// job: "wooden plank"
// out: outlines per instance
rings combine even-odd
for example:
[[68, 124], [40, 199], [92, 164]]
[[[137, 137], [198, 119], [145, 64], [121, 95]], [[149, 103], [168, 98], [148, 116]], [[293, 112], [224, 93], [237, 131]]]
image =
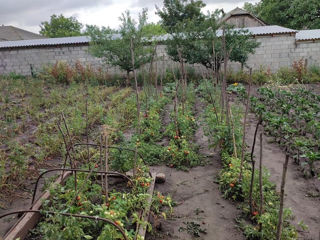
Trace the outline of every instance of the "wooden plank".
[[[34, 228], [38, 222], [40, 218], [40, 214], [38, 213], [25, 213], [13, 226], [5, 235], [3, 240], [13, 240], [19, 238], [22, 240], [26, 237], [30, 229]], [[43, 201], [47, 200], [50, 196], [50, 194], [49, 190], [46, 190], [42, 195], [34, 204], [31, 209], [34, 210], [38, 210], [41, 208]], [[67, 178], [71, 175], [71, 172], [66, 172], [61, 179], [60, 175], [52, 186], [56, 186], [65, 182]]]
[[[145, 221], [148, 221], [150, 211], [152, 203], [153, 194], [155, 186], [156, 175], [158, 174], [154, 173], [151, 173], [152, 177], [152, 180], [149, 188], [147, 194], [149, 194], [149, 196], [147, 200], [147, 204], [146, 208], [145, 208], [143, 213], [141, 219]], [[147, 226], [140, 225], [138, 229], [138, 235], [145, 238], [146, 230], [147, 230]]]

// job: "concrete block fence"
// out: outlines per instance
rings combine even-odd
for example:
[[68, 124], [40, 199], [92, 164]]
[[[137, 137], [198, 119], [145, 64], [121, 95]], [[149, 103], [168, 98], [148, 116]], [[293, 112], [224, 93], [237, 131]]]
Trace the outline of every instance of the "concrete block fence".
[[[88, 44], [76, 44], [72, 45], [39, 47], [17, 48], [10, 48], [0, 49], [0, 74], [8, 74], [13, 72], [18, 74], [27, 75], [31, 75], [31, 67], [36, 71], [41, 70], [44, 66], [56, 63], [58, 61], [65, 61], [72, 65], [79, 61], [85, 65], [88, 64], [96, 68], [101, 67], [106, 70], [111, 74], [119, 74], [123, 73], [117, 68], [105, 65], [104, 60], [91, 56], [88, 50]], [[257, 70], [261, 68], [268, 69], [273, 72], [277, 71], [282, 67], [289, 67], [296, 61], [303, 59], [307, 59], [308, 65], [316, 65], [320, 66], [320, 41], [307, 41], [296, 42], [295, 35], [285, 34], [280, 35], [256, 36], [256, 39], [261, 45], [256, 49], [255, 54], [251, 54], [247, 62], [248, 66], [253, 68], [253, 70]], [[166, 45], [158, 45], [157, 50], [158, 61], [155, 64], [158, 73], [166, 69], [179, 66], [179, 64], [173, 62], [166, 53]], [[236, 63], [230, 63], [228, 68], [235, 71], [240, 69], [240, 64]], [[198, 72], [203, 71], [203, 67], [199, 65], [192, 65]], [[148, 69], [147, 65], [144, 69]]]

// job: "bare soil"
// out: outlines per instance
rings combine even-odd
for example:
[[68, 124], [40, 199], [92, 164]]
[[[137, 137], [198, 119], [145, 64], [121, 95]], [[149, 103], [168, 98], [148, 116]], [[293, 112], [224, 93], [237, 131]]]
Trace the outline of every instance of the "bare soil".
[[[16, 211], [29, 209], [31, 206], [32, 195], [34, 190], [35, 182], [35, 178], [33, 177], [40, 174], [34, 170], [34, 176], [27, 179], [26, 179], [22, 185], [20, 185], [18, 190], [9, 193], [9, 195], [2, 196], [0, 199], [0, 215], [7, 213]], [[16, 215], [12, 215], [7, 217], [0, 219], [0, 238], [6, 234], [19, 218], [20, 216]], [[46, 183], [46, 180], [49, 180], [55, 176], [56, 176], [56, 173], [52, 172], [47, 174], [39, 181], [38, 190], [37, 189], [36, 199], [41, 195], [43, 188]], [[63, 164], [62, 163], [61, 159], [53, 159], [42, 165], [41, 168], [45, 168], [48, 169], [58, 167]]]
[[[240, 213], [233, 203], [223, 198], [219, 189], [219, 185], [215, 181], [221, 168], [219, 154], [211, 151], [208, 147], [208, 138], [204, 135], [202, 122], [199, 119], [203, 107], [202, 103], [198, 100], [195, 107], [197, 112], [197, 116], [199, 127], [195, 135], [195, 141], [200, 147], [200, 153], [207, 165], [193, 168], [186, 172], [181, 171], [164, 166], [152, 167], [151, 170], [157, 172], [163, 172], [166, 176], [166, 182], [163, 184], [157, 184], [155, 191], [159, 191], [165, 194], [169, 194], [177, 204], [173, 210], [173, 216], [161, 222], [161, 230], [148, 235], [146, 239], [182, 239], [186, 240], [190, 239], [213, 240], [211, 239], [228, 240], [240, 240], [245, 239], [241, 231], [237, 228], [235, 220]], [[188, 222], [191, 223], [199, 224], [201, 229], [206, 230], [206, 234], [202, 234], [197, 238], [185, 230]], [[166, 110], [172, 109], [167, 106]]]
[[[313, 179], [305, 179], [302, 173], [298, 170], [298, 166], [291, 159], [287, 171], [285, 190], [285, 207], [291, 208], [296, 218], [292, 221], [297, 227], [300, 220], [310, 228], [306, 231], [299, 231], [299, 239], [314, 240], [320, 239], [320, 200], [319, 193], [320, 181], [315, 178]], [[267, 168], [271, 175], [270, 180], [276, 184], [278, 190], [280, 189], [283, 166], [285, 159], [285, 152], [281, 149], [277, 143], [272, 143], [272, 138], [263, 135], [263, 166]], [[257, 123], [257, 120], [254, 114], [248, 114], [248, 120], [246, 140], [247, 145], [251, 147], [253, 142], [255, 128]], [[259, 148], [260, 144], [259, 135], [263, 127], [260, 127], [257, 135], [256, 146], [254, 154], [257, 160], [259, 158]]]

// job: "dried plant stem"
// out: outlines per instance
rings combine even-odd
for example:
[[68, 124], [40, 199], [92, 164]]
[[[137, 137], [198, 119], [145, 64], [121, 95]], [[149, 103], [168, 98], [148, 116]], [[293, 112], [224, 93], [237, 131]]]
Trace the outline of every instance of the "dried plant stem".
[[282, 228], [283, 222], [283, 216], [284, 198], [284, 193], [286, 177], [287, 170], [289, 159], [289, 155], [286, 155], [285, 164], [284, 162], [283, 169], [281, 185], [280, 200], [279, 217], [277, 227], [277, 232], [276, 239], [279, 240], [281, 239]]

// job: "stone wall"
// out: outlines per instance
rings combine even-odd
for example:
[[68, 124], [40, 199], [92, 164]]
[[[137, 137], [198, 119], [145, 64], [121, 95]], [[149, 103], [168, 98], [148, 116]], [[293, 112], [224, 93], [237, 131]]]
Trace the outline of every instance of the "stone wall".
[[[48, 64], [53, 64], [57, 61], [65, 61], [73, 65], [77, 60], [85, 64], [89, 64], [95, 67], [102, 67], [110, 73], [122, 73], [119, 69], [105, 65], [102, 60], [92, 56], [88, 52], [88, 45], [68, 45], [64, 46], [58, 46], [0, 49], [0, 74], [8, 74], [12, 72], [24, 75], [31, 75], [31, 64], [35, 72], [38, 71]], [[265, 70], [269, 69], [274, 72], [283, 67], [289, 67], [296, 61], [303, 59], [307, 59], [309, 65], [320, 65], [320, 41], [314, 42], [296, 42], [294, 35], [284, 35], [264, 36], [255, 37], [257, 41], [260, 42], [260, 46], [256, 49], [255, 54], [251, 54], [246, 64], [254, 70], [259, 70], [262, 66]], [[166, 55], [165, 45], [158, 45], [157, 52], [158, 59], [155, 63], [158, 74], [167, 69], [179, 67], [179, 63], [175, 63]], [[231, 62], [228, 68], [236, 71], [241, 68], [240, 64]], [[204, 68], [200, 65], [192, 65], [191, 67], [195, 68], [197, 72], [203, 72]], [[145, 65], [144, 69], [149, 70], [149, 65]]]
[[[302, 59], [307, 59], [308, 65], [316, 65], [320, 66], [320, 41], [316, 42], [302, 42], [300, 41], [296, 42], [295, 35], [284, 35], [266, 36], [256, 37], [256, 39], [261, 45], [256, 49], [254, 54], [250, 54], [247, 63], [248, 67], [250, 67], [254, 70], [257, 70], [261, 68], [274, 72], [284, 67], [291, 67], [294, 61], [298, 61]], [[229, 64], [229, 69], [236, 71], [241, 69], [241, 64], [233, 62]]]
[[320, 40], [319, 40], [314, 42], [312, 41], [303, 41], [297, 42], [295, 49], [291, 56], [292, 60], [298, 61], [298, 60], [302, 59], [302, 58], [307, 60], [308, 67], [309, 66], [315, 65], [320, 66]]
[[102, 61], [99, 59], [92, 56], [88, 53], [88, 45], [68, 45], [66, 46], [58, 46], [26, 48], [0, 49], [0, 74], [8, 74], [12, 72], [24, 75], [31, 75], [31, 64], [35, 71], [41, 70], [44, 66], [56, 63], [56, 61], [65, 61], [73, 65], [77, 61], [90, 64], [94, 66], [102, 66]]

